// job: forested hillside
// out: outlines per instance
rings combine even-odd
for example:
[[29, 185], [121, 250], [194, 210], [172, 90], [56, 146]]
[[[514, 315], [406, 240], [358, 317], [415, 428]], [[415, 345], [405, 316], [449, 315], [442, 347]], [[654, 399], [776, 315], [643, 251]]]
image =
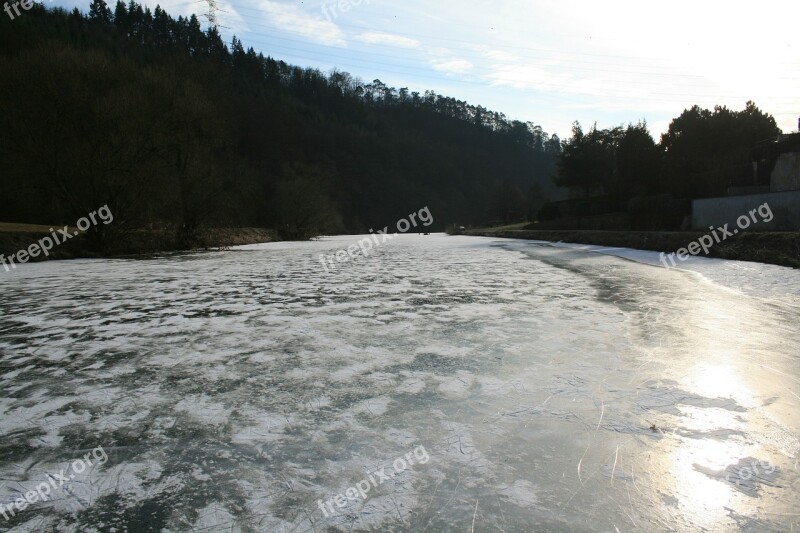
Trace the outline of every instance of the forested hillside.
[[318, 233], [361, 232], [388, 224], [428, 205], [439, 229], [452, 222], [477, 224], [491, 220], [510, 220], [534, 214], [544, 201], [558, 194], [552, 182], [562, 143], [533, 124], [509, 120], [504, 115], [431, 92], [419, 93], [388, 87], [378, 80], [367, 84], [339, 70], [328, 73], [296, 67], [255, 52], [236, 39], [227, 46], [214, 28], [204, 31], [196, 17], [174, 19], [158, 7], [152, 12], [133, 2], [110, 9], [102, 0], [93, 1], [89, 14], [46, 9], [39, 4], [13, 21], [0, 16], [0, 195], [0, 221], [43, 223], [70, 222], [107, 203], [114, 213], [116, 228], [171, 227], [189, 236], [204, 227], [228, 226], [277, 228], [284, 238], [304, 238]]

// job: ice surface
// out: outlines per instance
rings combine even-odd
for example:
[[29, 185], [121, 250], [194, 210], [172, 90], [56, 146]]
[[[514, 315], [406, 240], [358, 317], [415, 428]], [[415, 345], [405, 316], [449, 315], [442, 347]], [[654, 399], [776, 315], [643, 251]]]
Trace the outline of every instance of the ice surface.
[[[318, 259], [358, 241], [356, 236], [242, 247], [222, 252], [171, 254], [147, 260], [88, 260], [32, 264], [0, 276], [0, 504], [7, 504], [97, 446], [105, 448], [109, 461], [77, 476], [55, 500], [35, 503], [6, 521], [0, 514], [0, 529], [32, 531], [470, 531], [474, 520], [475, 531], [786, 531], [800, 526], [797, 465], [800, 391], [800, 271], [751, 263], [695, 259], [676, 269], [664, 269], [653, 252], [484, 238], [406, 235], [325, 272]], [[326, 517], [319, 507], [382, 468], [391, 476]], [[394, 461], [412, 452], [423, 445], [430, 458], [392, 476]], [[765, 466], [752, 478], [743, 469], [754, 462]]]

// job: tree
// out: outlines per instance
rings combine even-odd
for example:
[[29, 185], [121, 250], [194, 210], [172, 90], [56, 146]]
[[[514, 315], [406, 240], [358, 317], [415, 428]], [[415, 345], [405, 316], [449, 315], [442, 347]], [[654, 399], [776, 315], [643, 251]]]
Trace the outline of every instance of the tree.
[[92, 0], [89, 11], [89, 19], [94, 22], [98, 22], [104, 24], [110, 24], [112, 20], [112, 13], [106, 2], [103, 0]]
[[502, 222], [506, 224], [523, 220], [527, 214], [525, 195], [521, 192], [519, 188], [508, 179], [500, 181], [496, 181], [493, 187], [489, 214], [492, 219]]
[[302, 164], [287, 164], [283, 167], [281, 180], [276, 185], [275, 197], [276, 211], [279, 223], [279, 231], [285, 239], [304, 239], [323, 234], [336, 234], [344, 229], [341, 214], [330, 196], [331, 176], [317, 168]]
[[561, 186], [581, 191], [586, 199], [593, 193], [605, 192], [609, 193], [615, 189], [616, 179], [616, 148], [623, 131], [619, 127], [608, 130], [598, 130], [595, 124], [588, 134], [584, 134], [581, 125], [576, 121], [573, 125], [571, 138], [563, 144], [563, 149], [559, 159], [558, 174], [556, 178], [556, 183]]
[[638, 196], [654, 195], [658, 193], [661, 158], [661, 152], [648, 130], [646, 122], [642, 121], [636, 124], [629, 124], [626, 129], [617, 148], [616, 158], [619, 181], [619, 193], [620, 199], [625, 200]]
[[725, 189], [737, 175], [748, 172], [750, 150], [756, 142], [778, 135], [780, 131], [773, 117], [764, 113], [751, 102], [747, 102], [744, 110], [739, 112], [718, 105], [713, 111], [695, 106], [685, 111], [670, 123], [668, 132], [662, 135], [661, 146], [664, 152], [664, 163], [663, 176], [665, 188], [677, 197], [702, 197], [723, 195]]

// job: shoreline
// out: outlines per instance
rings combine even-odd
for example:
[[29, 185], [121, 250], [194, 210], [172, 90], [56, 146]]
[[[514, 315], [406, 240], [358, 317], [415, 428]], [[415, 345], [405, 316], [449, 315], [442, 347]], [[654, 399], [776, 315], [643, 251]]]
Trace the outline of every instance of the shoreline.
[[[669, 254], [686, 247], [708, 233], [696, 232], [601, 231], [583, 230], [531, 230], [496, 228], [467, 230], [460, 234], [471, 236], [519, 239], [628, 248], [660, 252]], [[695, 257], [710, 257], [722, 259], [757, 262], [800, 269], [800, 232], [745, 232], [734, 236], [711, 247], [708, 254], [700, 254]]]
[[[115, 233], [105, 242], [102, 248], [98, 248], [89, 241], [85, 233], [51, 249], [48, 256], [40, 255], [25, 262], [27, 263], [55, 260], [86, 259], [91, 258], [133, 258], [149, 256], [155, 254], [175, 252], [220, 249], [225, 249], [234, 246], [280, 241], [276, 231], [264, 228], [207, 228], [198, 231], [190, 242], [182, 241], [175, 230], [156, 230], [138, 229]], [[20, 251], [24, 250], [51, 234], [48, 230], [49, 226], [13, 224], [0, 224], [0, 252], [6, 259]]]
[[[223, 249], [236, 246], [282, 241], [274, 230], [263, 228], [205, 228], [198, 233], [191, 243], [181, 242], [175, 230], [130, 230], [116, 234], [107, 241], [103, 249], [93, 248], [85, 233], [51, 250], [48, 257], [31, 258], [29, 262], [91, 258], [134, 258], [172, 252]], [[518, 239], [627, 248], [668, 253], [673, 253], [708, 234], [699, 232], [610, 231], [588, 230], [526, 230], [518, 226], [465, 230], [456, 234], [471, 236]], [[696, 256], [764, 263], [800, 269], [800, 232], [743, 232], [710, 247], [708, 255], [701, 253]], [[25, 249], [47, 235], [49, 226], [42, 226], [0, 223], [0, 253], [6, 257]]]

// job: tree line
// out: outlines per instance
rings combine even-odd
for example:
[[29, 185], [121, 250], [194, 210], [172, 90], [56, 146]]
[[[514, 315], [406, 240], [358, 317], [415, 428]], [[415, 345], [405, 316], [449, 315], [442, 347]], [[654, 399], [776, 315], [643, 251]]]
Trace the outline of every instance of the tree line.
[[[691, 199], [724, 196], [729, 187], [769, 186], [768, 177], [754, 177], [750, 152], [756, 143], [781, 134], [774, 117], [762, 111], [750, 100], [742, 111], [735, 111], [723, 106], [717, 106], [712, 110], [692, 106], [671, 122], [668, 130], [657, 143], [650, 134], [645, 122], [598, 130], [596, 124], [586, 132], [578, 122], [574, 123], [571, 137], [563, 142], [563, 150], [559, 157], [556, 183], [571, 190], [579, 198], [603, 198], [607, 211], [625, 211], [631, 200], [656, 197], [682, 199]], [[545, 206], [545, 217], [554, 217], [553, 206]], [[590, 211], [593, 202], [584, 202], [585, 208]]]

